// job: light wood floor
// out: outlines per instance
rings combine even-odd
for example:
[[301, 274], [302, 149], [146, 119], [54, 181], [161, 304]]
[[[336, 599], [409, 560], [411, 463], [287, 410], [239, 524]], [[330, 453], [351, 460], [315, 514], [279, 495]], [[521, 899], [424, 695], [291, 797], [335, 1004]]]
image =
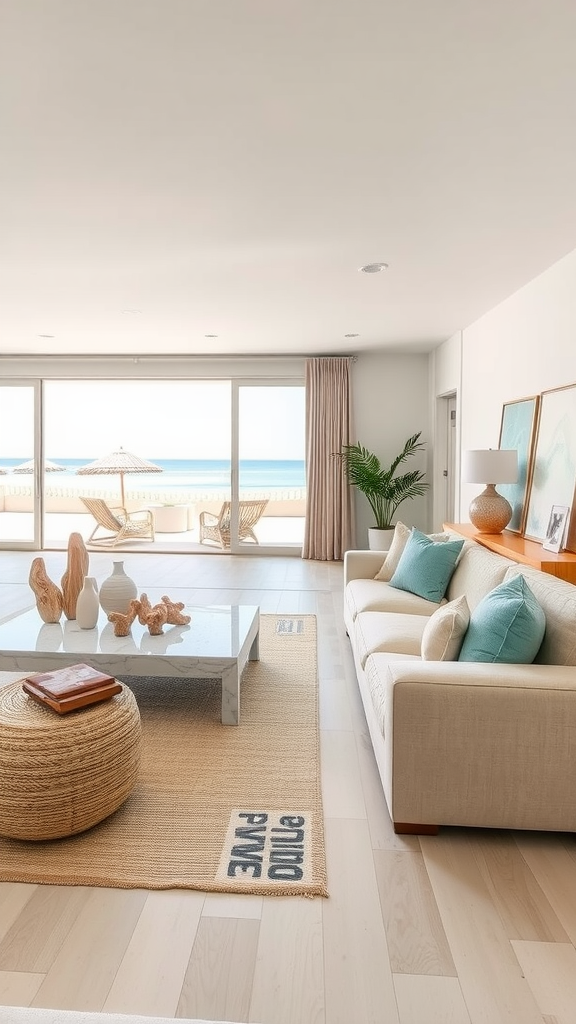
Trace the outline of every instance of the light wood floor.
[[[155, 892], [0, 884], [0, 1003], [284, 1024], [576, 1024], [576, 846], [573, 836], [445, 828], [437, 837], [396, 837], [392, 830], [371, 751], [341, 613], [342, 564], [305, 562], [297, 558], [158, 554], [125, 554], [125, 567], [141, 588], [191, 586], [195, 603], [259, 603], [263, 612], [312, 612], [318, 617], [323, 789], [330, 899], [232, 897], [179, 891]], [[0, 552], [0, 619], [34, 603], [27, 581], [32, 554]], [[91, 572], [101, 582], [111, 570], [109, 554], [91, 554]], [[58, 581], [64, 569], [65, 553], [47, 552], [45, 558], [49, 574]]]

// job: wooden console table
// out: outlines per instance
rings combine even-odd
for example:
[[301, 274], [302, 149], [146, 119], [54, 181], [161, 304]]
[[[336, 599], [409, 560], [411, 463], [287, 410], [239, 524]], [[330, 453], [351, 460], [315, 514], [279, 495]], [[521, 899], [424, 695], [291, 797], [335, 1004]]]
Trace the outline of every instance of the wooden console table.
[[548, 573], [576, 585], [576, 553], [565, 551], [557, 553], [545, 550], [539, 542], [528, 540], [518, 535], [505, 530], [500, 534], [489, 534], [481, 533], [470, 523], [444, 523], [444, 529], [455, 532], [468, 539], [474, 540], [478, 543], [510, 559]]

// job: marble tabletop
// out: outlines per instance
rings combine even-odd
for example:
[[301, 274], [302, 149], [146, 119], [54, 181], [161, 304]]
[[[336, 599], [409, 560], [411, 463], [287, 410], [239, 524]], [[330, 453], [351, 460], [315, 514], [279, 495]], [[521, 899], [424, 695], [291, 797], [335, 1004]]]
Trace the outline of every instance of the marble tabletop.
[[[81, 629], [75, 620], [62, 619], [59, 623], [43, 623], [36, 608], [21, 613], [0, 625], [0, 671], [47, 671], [81, 662], [85, 662], [118, 678], [143, 675], [163, 677], [195, 675], [204, 678], [222, 678], [224, 722], [224, 693], [228, 691], [226, 716], [237, 719], [225, 724], [238, 724], [240, 675], [247, 660], [258, 660], [259, 606], [235, 605], [189, 606], [181, 594], [176, 599], [185, 601], [183, 613], [192, 616], [189, 625], [165, 626], [162, 635], [151, 636], [147, 628], [135, 620], [127, 637], [117, 637], [103, 610], [94, 629]], [[158, 599], [155, 594], [149, 593], [151, 602]]]

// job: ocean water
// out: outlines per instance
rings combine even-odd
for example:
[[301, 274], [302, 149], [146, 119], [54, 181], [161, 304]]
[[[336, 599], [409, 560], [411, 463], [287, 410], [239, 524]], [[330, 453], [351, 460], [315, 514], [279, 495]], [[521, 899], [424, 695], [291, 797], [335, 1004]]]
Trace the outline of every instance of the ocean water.
[[[162, 469], [162, 473], [125, 474], [125, 489], [150, 486], [156, 491], [181, 489], [203, 491], [222, 491], [230, 488], [231, 463], [227, 460], [183, 460], [149, 459]], [[240, 460], [240, 488], [247, 490], [277, 490], [300, 489], [306, 487], [304, 460]], [[76, 474], [77, 469], [95, 460], [98, 456], [75, 459], [60, 458], [50, 456], [51, 461], [65, 468], [61, 471], [47, 473], [47, 480], [54, 485], [69, 486], [80, 480], [96, 482], [103, 479], [101, 475], [87, 476]], [[21, 458], [1, 459], [2, 468], [10, 470], [28, 460], [25, 456]], [[15, 474], [13, 479], [25, 483], [30, 476], [26, 474]], [[110, 481], [115, 478], [111, 474]]]

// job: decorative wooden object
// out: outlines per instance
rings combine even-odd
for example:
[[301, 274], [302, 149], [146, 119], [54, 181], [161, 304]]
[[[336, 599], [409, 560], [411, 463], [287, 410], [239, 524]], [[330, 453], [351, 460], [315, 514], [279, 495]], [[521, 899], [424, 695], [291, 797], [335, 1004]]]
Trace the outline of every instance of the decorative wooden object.
[[556, 553], [543, 549], [542, 544], [505, 531], [497, 535], [479, 533], [471, 523], [460, 523], [454, 524], [446, 523], [443, 529], [455, 532], [521, 564], [526, 564], [576, 585], [576, 553], [565, 551]]
[[33, 559], [30, 570], [29, 579], [29, 584], [35, 595], [38, 611], [44, 623], [58, 623], [61, 617], [63, 608], [63, 595], [57, 585], [51, 581], [47, 574], [43, 557], [38, 557]]
[[61, 580], [64, 613], [67, 619], [75, 619], [77, 598], [83, 586], [84, 578], [88, 575], [89, 567], [89, 556], [82, 537], [80, 533], [72, 533], [69, 538], [68, 545], [68, 555], [67, 568]]

